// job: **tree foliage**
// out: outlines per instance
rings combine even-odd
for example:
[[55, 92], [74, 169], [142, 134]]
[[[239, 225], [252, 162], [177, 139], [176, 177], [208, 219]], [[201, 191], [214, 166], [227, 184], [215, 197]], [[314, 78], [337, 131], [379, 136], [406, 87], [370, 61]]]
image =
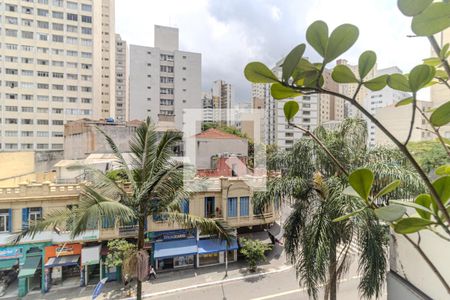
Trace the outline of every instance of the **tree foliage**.
[[240, 251], [245, 257], [249, 267], [249, 270], [252, 272], [256, 271], [257, 265], [261, 262], [266, 260], [265, 252], [271, 249], [271, 245], [262, 242], [258, 240], [256, 240], [241, 238], [240, 243], [241, 246]]

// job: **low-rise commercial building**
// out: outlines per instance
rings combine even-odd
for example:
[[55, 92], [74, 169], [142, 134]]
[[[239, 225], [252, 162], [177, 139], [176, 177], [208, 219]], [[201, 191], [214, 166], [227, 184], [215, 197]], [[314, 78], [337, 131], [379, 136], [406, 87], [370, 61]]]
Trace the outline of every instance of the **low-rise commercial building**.
[[[14, 246], [8, 244], [11, 238], [34, 221], [57, 209], [69, 208], [77, 204], [83, 184], [78, 185], [42, 183], [40, 184], [23, 184], [6, 188], [0, 188], [0, 265], [2, 270], [12, 270], [18, 267], [19, 285], [19, 296], [23, 296], [32, 288], [40, 288], [42, 292], [48, 291], [52, 285], [60, 284], [76, 286], [87, 283], [94, 278], [119, 278], [120, 270], [110, 269], [103, 265], [104, 254], [107, 253], [106, 245], [108, 240], [120, 238], [133, 239], [137, 238], [137, 225], [124, 226], [102, 222], [74, 239], [70, 239], [70, 233], [61, 228], [61, 232], [45, 231], [37, 234], [33, 237], [27, 236]], [[255, 178], [245, 177], [215, 177], [217, 178], [196, 179], [196, 190], [183, 206], [183, 213], [221, 220], [237, 230], [243, 228], [248, 229], [266, 225], [276, 221], [278, 214], [278, 207], [274, 205], [269, 206], [262, 212], [254, 210], [252, 202]], [[187, 229], [177, 224], [170, 223], [153, 214], [148, 218], [146, 227], [147, 245], [151, 250], [152, 259], [156, 268], [161, 270], [194, 267], [223, 263], [225, 259], [232, 261], [237, 259], [237, 242], [225, 243], [216, 237], [203, 234], [195, 228]]]

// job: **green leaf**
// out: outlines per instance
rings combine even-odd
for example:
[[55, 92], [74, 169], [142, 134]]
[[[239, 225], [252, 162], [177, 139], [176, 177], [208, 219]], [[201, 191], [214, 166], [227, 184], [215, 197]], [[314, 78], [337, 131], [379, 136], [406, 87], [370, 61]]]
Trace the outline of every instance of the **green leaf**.
[[450, 3], [438, 2], [432, 4], [425, 9], [422, 13], [414, 17], [412, 21], [412, 30], [416, 35], [423, 36], [428, 36], [433, 35], [444, 30], [450, 26]]
[[342, 83], [356, 83], [359, 81], [358, 80], [353, 73], [349, 67], [345, 65], [338, 65], [333, 69], [332, 76], [332, 77], [335, 82]]
[[274, 75], [270, 69], [262, 63], [258, 62], [252, 62], [248, 64], [247, 65], [244, 70], [244, 74], [247, 80], [254, 83], [274, 83], [279, 82], [278, 78]]
[[408, 98], [403, 99], [396, 103], [395, 106], [396, 107], [398, 107], [410, 104], [413, 102], [413, 98], [412, 97], [408, 97]]
[[342, 193], [345, 195], [353, 197], [357, 197], [358, 198], [360, 197], [358, 193], [352, 188], [354, 187], [349, 186], [345, 188]]
[[448, 55], [448, 50], [450, 47], [450, 43], [446, 43], [441, 49], [440, 54], [439, 52], [439, 57], [443, 59], [446, 59]]
[[381, 75], [381, 76], [374, 78], [368, 81], [363, 83], [364, 86], [372, 91], [378, 91], [384, 89], [387, 84], [387, 80], [389, 76], [390, 75]]
[[444, 165], [439, 167], [435, 170], [435, 174], [439, 176], [448, 175], [450, 175], [450, 164], [446, 164], [448, 165]]
[[[405, 201], [397, 200], [390, 200], [389, 203], [391, 203], [401, 205], [407, 207], [415, 208], [417, 212], [422, 211], [427, 213], [431, 215], [432, 213], [432, 212], [429, 208], [425, 207], [424, 206], [417, 203]], [[431, 202], [431, 197], [430, 200]]]
[[282, 99], [290, 98], [299, 96], [302, 94], [289, 87], [287, 87], [279, 83], [273, 83], [271, 87], [271, 94], [273, 97], [274, 98], [279, 100]]
[[391, 192], [397, 188], [400, 185], [401, 181], [399, 180], [395, 180], [383, 188], [375, 197], [375, 199], [376, 199], [385, 195]]
[[427, 8], [433, 1], [434, 0], [398, 0], [398, 7], [403, 14], [407, 16], [414, 16], [419, 14]]
[[448, 80], [448, 74], [443, 70], [436, 70], [435, 78], [439, 78], [444, 80]]
[[387, 222], [391, 222], [395, 221], [399, 219], [405, 214], [406, 210], [407, 209], [403, 206], [392, 204], [390, 204], [390, 205], [379, 208], [374, 209], [374, 211], [378, 218], [382, 220]]
[[432, 114], [431, 113], [430, 121], [433, 125], [439, 127], [448, 124], [450, 121], [450, 101], [448, 101], [440, 106], [434, 110]]
[[282, 68], [282, 76], [284, 81], [287, 82], [293, 73], [300, 61], [304, 53], [306, 46], [305, 44], [301, 44], [297, 46], [287, 55], [287, 56], [283, 63]]
[[428, 65], [423, 64], [417, 66], [412, 69], [409, 75], [409, 84], [411, 91], [416, 92], [423, 88], [424, 87], [434, 78], [435, 72], [435, 68]]
[[348, 219], [353, 216], [358, 214], [367, 208], [365, 207], [362, 208], [357, 210], [353, 212], [343, 216], [333, 219], [333, 222], [338, 222]]
[[332, 61], [338, 57], [352, 47], [357, 40], [359, 35], [359, 31], [357, 27], [351, 24], [342, 24], [336, 28], [331, 34], [329, 38], [325, 57], [324, 62], [327, 63]]
[[367, 202], [369, 201], [368, 200], [374, 179], [374, 176], [371, 170], [367, 169], [358, 169], [354, 171], [349, 175], [349, 183], [358, 194], [361, 198], [362, 198]]
[[362, 53], [359, 58], [358, 68], [361, 81], [362, 81], [367, 74], [372, 70], [376, 63], [377, 57], [375, 52], [369, 50]]
[[299, 110], [299, 104], [295, 101], [288, 101], [284, 106], [284, 113], [287, 120], [289, 121], [293, 118], [294, 118], [297, 113]]
[[450, 198], [450, 176], [446, 175], [437, 179], [433, 182], [433, 186], [435, 189], [440, 199], [444, 205], [445, 205]]
[[424, 64], [434, 67], [435, 67], [441, 64], [441, 60], [439, 58], [435, 57], [429, 57], [431, 58], [423, 59]]
[[328, 42], [328, 27], [326, 23], [322, 21], [319, 20], [312, 23], [308, 28], [306, 32], [306, 39], [311, 46], [324, 58], [325, 58]]
[[[419, 194], [414, 201], [417, 204], [425, 208], [430, 209], [432, 202], [431, 196], [428, 194]], [[431, 216], [431, 210], [428, 212], [421, 209], [416, 208], [416, 212], [424, 219], [430, 220]]]
[[435, 224], [432, 221], [416, 217], [408, 217], [410, 218], [406, 218], [402, 219], [395, 224], [394, 227], [395, 232], [399, 233], [400, 234], [408, 234], [416, 232], [421, 230], [427, 227], [432, 224]]
[[393, 89], [406, 92], [411, 92], [411, 91], [408, 80], [406, 76], [401, 74], [392, 74], [388, 76], [387, 81], [388, 86], [392, 88]]

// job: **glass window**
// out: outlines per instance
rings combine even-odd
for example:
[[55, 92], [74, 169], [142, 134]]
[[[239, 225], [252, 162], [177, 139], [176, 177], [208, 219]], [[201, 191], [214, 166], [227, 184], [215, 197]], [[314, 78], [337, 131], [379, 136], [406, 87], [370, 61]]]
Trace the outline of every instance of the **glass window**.
[[76, 21], [78, 21], [78, 16], [77, 14], [67, 13], [67, 20]]
[[92, 23], [92, 17], [90, 16], [82, 16], [82, 22], [87, 23]]
[[189, 199], [183, 199], [181, 202], [181, 212], [185, 214], [189, 214]]
[[249, 197], [240, 197], [240, 216], [249, 216]]
[[1, 209], [0, 212], [0, 232], [7, 232], [9, 231], [10, 221], [10, 210], [8, 209]]
[[88, 11], [88, 12], [92, 11], [92, 6], [88, 4], [82, 4], [82, 10], [84, 11]]
[[64, 16], [63, 12], [56, 11], [52, 11], [52, 16], [53, 18], [62, 19], [64, 18]]
[[237, 198], [235, 197], [232, 197], [228, 198], [228, 217], [237, 217]]
[[42, 208], [39, 207], [29, 208], [29, 223], [34, 222], [41, 219], [42, 217]]
[[215, 216], [215, 197], [205, 197], [205, 217], [210, 218], [211, 218]]

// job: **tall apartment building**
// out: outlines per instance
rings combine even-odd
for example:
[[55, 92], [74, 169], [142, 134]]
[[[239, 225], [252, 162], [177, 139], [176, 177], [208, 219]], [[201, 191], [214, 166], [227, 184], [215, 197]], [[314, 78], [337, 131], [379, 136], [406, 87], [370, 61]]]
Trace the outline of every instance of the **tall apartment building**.
[[202, 92], [202, 99], [201, 97], [202, 105], [202, 121], [205, 123], [210, 123], [214, 122], [214, 111], [213, 100], [211, 92]]
[[173, 124], [176, 128], [181, 130], [183, 125], [183, 109], [195, 108], [200, 109], [202, 105], [201, 100], [201, 54], [183, 51], [179, 50], [179, 36], [178, 29], [156, 25], [154, 47], [130, 45], [130, 119], [144, 120], [148, 115], [155, 124]]
[[[366, 96], [364, 106], [372, 115], [378, 114], [379, 116], [380, 112], [376, 113], [378, 109], [393, 105], [403, 99], [408, 98], [412, 94], [392, 89], [388, 85], [385, 88], [379, 91], [367, 91]], [[375, 135], [376, 127], [371, 121], [367, 119], [368, 132], [368, 136], [369, 146], [374, 146], [378, 143]], [[386, 68], [375, 71], [374, 75], [375, 77], [392, 74], [399, 73], [401, 74], [402, 72], [398, 67], [394, 66], [392, 67]]]
[[[319, 124], [323, 124], [327, 122], [334, 121], [342, 121], [344, 118], [344, 100], [338, 97], [332, 95], [324, 94], [319, 94]], [[331, 70], [325, 69], [323, 73], [324, 80], [324, 84], [323, 88], [330, 91], [339, 92], [339, 84], [334, 81], [331, 76]]]
[[0, 18], [3, 24], [0, 33], [1, 59], [0, 66], [2, 77], [0, 89], [0, 147], [2, 151], [62, 149], [64, 125], [67, 121], [83, 118], [99, 118], [107, 114], [105, 99], [102, 84], [113, 86], [109, 81], [110, 77], [104, 77], [104, 65], [113, 54], [103, 51], [102, 41], [107, 42], [108, 38], [114, 39], [114, 0], [105, 1], [79, 0], [70, 1], [54, 0], [44, 0], [24, 1], [12, 0], [0, 2]]
[[[358, 118], [362, 118], [361, 112], [348, 102], [344, 102], [344, 117]], [[339, 93], [345, 95], [349, 97], [353, 97], [355, 93], [357, 88], [357, 84], [353, 83], [351, 84], [339, 84]], [[364, 105], [364, 101], [369, 90], [364, 87], [362, 87], [357, 95], [356, 100], [359, 104]], [[354, 74], [358, 74], [358, 65], [353, 65], [349, 64], [347, 60], [343, 59], [339, 59], [336, 63], [339, 65], [345, 65], [351, 69]], [[376, 65], [369, 73], [366, 77], [367, 80], [374, 77]]]
[[213, 106], [214, 112], [214, 116], [215, 122], [220, 122], [227, 125], [230, 125], [231, 119], [231, 109], [232, 105], [235, 101], [234, 97], [234, 90], [231, 84], [227, 83], [222, 80], [217, 80], [213, 82], [212, 92]]
[[[96, 95], [95, 99], [101, 99], [101, 117], [103, 118], [114, 117], [116, 104], [115, 99], [115, 82], [116, 78], [115, 73], [115, 64], [116, 66], [115, 57], [116, 46], [115, 37], [115, 0], [101, 0], [101, 9], [97, 10], [94, 18], [101, 19], [101, 27], [93, 27], [95, 32], [101, 28], [101, 41], [96, 41], [101, 43], [101, 56], [94, 56], [98, 59], [101, 59], [100, 77], [101, 83], [100, 95]], [[100, 0], [94, 0], [91, 2], [100, 4]]]
[[116, 44], [115, 71], [115, 116], [118, 121], [123, 122], [128, 120], [129, 105], [128, 98], [128, 84], [127, 57], [128, 53], [126, 40], [122, 40], [120, 35], [116, 33]]
[[[266, 144], [273, 144], [277, 145], [279, 149], [285, 150], [289, 150], [297, 140], [303, 136], [303, 133], [293, 127], [289, 126], [284, 114], [284, 104], [292, 99], [298, 102], [301, 109], [291, 122], [308, 129], [313, 130], [319, 125], [319, 95], [310, 95], [281, 100], [275, 100], [270, 94], [270, 84], [252, 84], [252, 98], [253, 108], [259, 108], [264, 105], [265, 114], [264, 115], [264, 140]], [[277, 77], [281, 77], [281, 66], [282, 60], [280, 60], [272, 70]]]

